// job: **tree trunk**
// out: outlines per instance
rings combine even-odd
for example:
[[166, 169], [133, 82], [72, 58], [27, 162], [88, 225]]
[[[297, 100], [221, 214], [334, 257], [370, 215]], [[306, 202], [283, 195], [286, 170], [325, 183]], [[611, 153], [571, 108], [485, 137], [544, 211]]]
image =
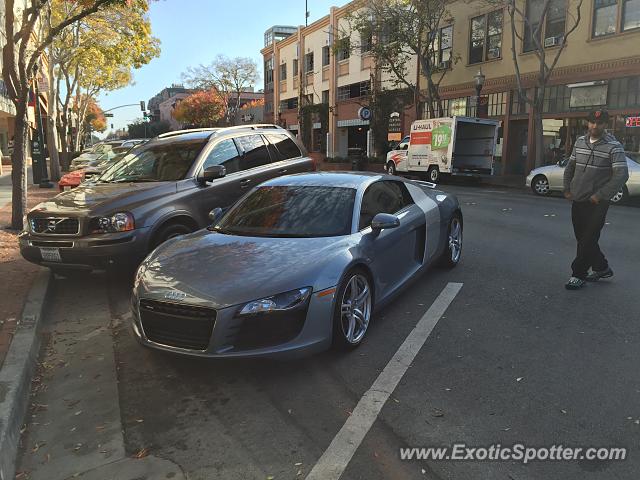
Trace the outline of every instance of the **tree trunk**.
[[14, 148], [11, 156], [12, 164], [12, 211], [11, 228], [18, 230], [23, 230], [23, 218], [26, 212], [27, 206], [27, 178], [26, 165], [28, 134], [28, 119], [27, 115], [28, 97], [28, 93], [20, 98], [16, 106], [14, 141]]
[[533, 105], [532, 105], [534, 121], [534, 130], [535, 168], [542, 166], [544, 162], [544, 141], [543, 120], [542, 116], [543, 112], [544, 96], [544, 86], [538, 88], [535, 94]]
[[56, 122], [57, 112], [57, 98], [56, 85], [54, 79], [53, 61], [50, 61], [48, 70], [49, 84], [49, 90], [48, 94], [49, 102], [49, 110], [47, 120], [47, 131], [48, 147], [50, 162], [50, 180], [55, 181], [60, 180], [60, 164], [58, 152], [58, 135]]

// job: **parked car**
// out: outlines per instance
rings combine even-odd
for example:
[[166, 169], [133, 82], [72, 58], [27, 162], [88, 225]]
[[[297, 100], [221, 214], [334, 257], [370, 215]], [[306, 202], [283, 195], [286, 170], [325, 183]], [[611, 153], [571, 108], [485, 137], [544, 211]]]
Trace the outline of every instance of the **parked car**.
[[32, 262], [50, 267], [60, 272], [74, 268], [90, 269], [140, 261], [155, 247], [170, 238], [197, 230], [208, 225], [208, 212], [215, 207], [227, 208], [252, 187], [264, 181], [284, 174], [315, 170], [315, 165], [292, 135], [282, 128], [270, 124], [165, 134], [137, 148], [120, 161], [108, 169], [96, 181], [86, 182], [35, 207], [27, 216], [27, 229], [19, 237], [22, 256]]
[[121, 140], [101, 142], [88, 151], [83, 153], [72, 160], [69, 170], [72, 171], [84, 168], [89, 164], [107, 155], [115, 156], [114, 150], [121, 148], [129, 149], [136, 145], [146, 142], [148, 140], [142, 139], [130, 139], [126, 140]]
[[[564, 170], [568, 162], [568, 157], [561, 160], [556, 164], [539, 167], [531, 171], [526, 180], [526, 186], [531, 188], [534, 193], [541, 196], [549, 195], [552, 192], [563, 192], [563, 184]], [[640, 195], [640, 160], [636, 154], [627, 151], [627, 162], [629, 173], [629, 178], [621, 190], [609, 200], [614, 204], [621, 203], [631, 196], [636, 196]]]
[[213, 224], [207, 229], [164, 243], [147, 257], [137, 271], [132, 299], [133, 329], [138, 340], [146, 346], [187, 355], [214, 357], [242, 357], [315, 352], [333, 346], [349, 349], [358, 346], [364, 339], [374, 310], [381, 307], [404, 289], [408, 282], [436, 262], [454, 268], [461, 259], [463, 217], [456, 197], [434, 189], [435, 185], [371, 173], [331, 173], [325, 172], [285, 176], [263, 183], [242, 199], [220, 218], [220, 210], [212, 212]]

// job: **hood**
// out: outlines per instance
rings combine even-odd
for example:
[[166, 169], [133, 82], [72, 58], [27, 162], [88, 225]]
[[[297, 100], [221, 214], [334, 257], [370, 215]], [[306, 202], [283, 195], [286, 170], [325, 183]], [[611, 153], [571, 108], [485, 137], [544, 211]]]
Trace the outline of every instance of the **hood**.
[[[324, 267], [341, 256], [348, 258], [347, 253], [350, 247], [351, 237], [304, 238], [262, 238], [227, 235], [204, 230], [168, 242], [160, 246], [146, 259], [141, 268], [144, 287], [153, 293], [171, 290], [178, 290], [188, 295], [209, 301], [217, 308], [235, 305], [308, 286], [318, 289], [335, 285], [332, 280], [323, 278]], [[323, 285], [323, 280], [332, 284]]]
[[108, 184], [104, 183], [98, 184], [90, 183], [82, 184], [74, 189], [60, 193], [51, 199], [36, 206], [31, 212], [36, 213], [53, 213], [76, 214], [83, 212], [100, 213], [112, 213], [119, 210], [132, 211], [138, 204], [150, 202], [176, 192], [176, 182], [151, 182], [149, 183], [116, 183]]
[[560, 169], [564, 169], [564, 167], [561, 167], [556, 164], [552, 164], [554, 165], [548, 165], [539, 167], [531, 171], [529, 175], [534, 175], [551, 172], [552, 171]]

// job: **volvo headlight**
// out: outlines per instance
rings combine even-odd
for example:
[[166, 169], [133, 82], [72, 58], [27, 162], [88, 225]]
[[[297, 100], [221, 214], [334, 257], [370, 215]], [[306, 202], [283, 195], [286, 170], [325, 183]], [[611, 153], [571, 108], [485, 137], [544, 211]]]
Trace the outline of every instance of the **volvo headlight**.
[[108, 217], [100, 217], [96, 219], [98, 228], [91, 233], [108, 232], [123, 232], [133, 230], [135, 226], [134, 218], [132, 214], [128, 212], [120, 212]]
[[304, 288], [298, 289], [272, 296], [252, 301], [243, 306], [238, 313], [238, 315], [254, 315], [264, 313], [293, 310], [305, 304], [309, 298], [312, 290], [310, 286]]

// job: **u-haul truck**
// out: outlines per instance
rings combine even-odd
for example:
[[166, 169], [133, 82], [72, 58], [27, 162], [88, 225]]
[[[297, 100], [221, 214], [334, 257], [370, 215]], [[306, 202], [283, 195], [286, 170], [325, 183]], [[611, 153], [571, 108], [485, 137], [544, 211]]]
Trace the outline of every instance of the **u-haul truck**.
[[443, 118], [416, 121], [412, 124], [408, 144], [405, 137], [396, 149], [387, 154], [386, 171], [391, 174], [402, 173], [426, 173], [429, 181], [437, 184], [441, 174], [462, 175], [478, 177], [492, 175], [499, 122], [494, 120], [469, 117], [454, 116]]

